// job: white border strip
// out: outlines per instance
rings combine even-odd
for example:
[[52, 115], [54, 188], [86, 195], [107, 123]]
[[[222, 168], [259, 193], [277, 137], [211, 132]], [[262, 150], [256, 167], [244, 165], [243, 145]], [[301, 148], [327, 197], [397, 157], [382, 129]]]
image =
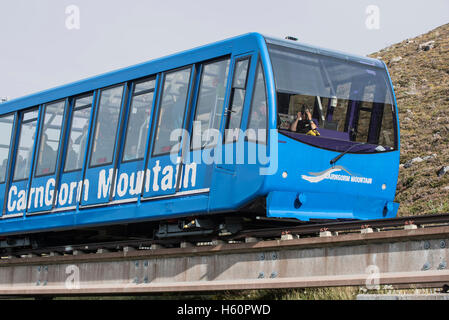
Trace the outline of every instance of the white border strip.
[[173, 194], [171, 194], [160, 196], [148, 197], [146, 198], [142, 197], [141, 201], [160, 199], [174, 197], [187, 195], [191, 195], [203, 193], [208, 193], [210, 190], [210, 188], [206, 188], [202, 189], [199, 189], [184, 191]]

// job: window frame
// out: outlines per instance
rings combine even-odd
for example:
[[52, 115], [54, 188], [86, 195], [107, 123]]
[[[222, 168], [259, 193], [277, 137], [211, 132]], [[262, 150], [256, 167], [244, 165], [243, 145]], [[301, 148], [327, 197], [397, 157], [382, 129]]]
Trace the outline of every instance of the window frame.
[[254, 97], [255, 95], [257, 82], [257, 78], [259, 70], [259, 66], [261, 68], [262, 76], [263, 76], [264, 86], [266, 105], [266, 116], [265, 114], [266, 120], [266, 137], [265, 142], [261, 142], [257, 139], [257, 135], [255, 139], [250, 139], [247, 134], [246, 136], [245, 134], [245, 141], [248, 142], [252, 142], [257, 144], [268, 145], [268, 141], [269, 121], [269, 114], [267, 84], [265, 73], [265, 70], [262, 61], [259, 57], [256, 69], [254, 84], [252, 93], [251, 102], [248, 119], [246, 128], [248, 131], [250, 125], [253, 108]]
[[[87, 138], [88, 138], [91, 127], [90, 121], [92, 116], [93, 108], [95, 104], [94, 99], [95, 99], [95, 95], [94, 91], [89, 93], [78, 96], [72, 97], [73, 105], [72, 110], [70, 110], [70, 116], [69, 123], [67, 127], [67, 135], [65, 140], [64, 153], [64, 159], [62, 169], [62, 174], [70, 173], [83, 170], [83, 164], [80, 169], [66, 170], [67, 156], [67, 148], [71, 134], [73, 122], [73, 118], [75, 111], [82, 110], [87, 108], [91, 108], [89, 120], [89, 127], [87, 133]], [[76, 101], [90, 96], [92, 97], [91, 103], [83, 105], [76, 107]], [[84, 152], [84, 158], [86, 157], [86, 149]], [[84, 159], [83, 161], [84, 164]]]
[[[240, 136], [235, 139], [233, 137], [232, 141], [227, 141], [227, 134], [231, 120], [232, 112], [232, 106], [234, 99], [235, 91], [236, 89], [240, 90], [244, 90], [244, 96], [242, 104], [242, 110], [238, 127], [233, 129], [241, 129], [243, 119], [243, 115], [245, 106], [247, 99], [247, 87], [250, 73], [251, 69], [252, 58], [252, 54], [248, 54], [243, 56], [236, 59], [235, 60], [233, 74], [233, 78], [231, 86], [231, 90], [229, 99], [228, 106], [225, 110], [226, 122], [223, 129], [224, 132], [222, 140], [222, 145], [236, 143], [240, 138]], [[236, 75], [237, 64], [241, 61], [245, 61], [243, 60], [248, 60], [248, 65], [246, 77], [245, 84], [244, 88], [234, 87], [234, 83]]]
[[[58, 169], [58, 159], [60, 152], [62, 144], [62, 139], [64, 131], [64, 125], [66, 121], [65, 116], [66, 109], [68, 104], [66, 98], [57, 100], [43, 105], [42, 118], [42, 124], [41, 122], [42, 129], [40, 132], [38, 142], [38, 148], [36, 153], [36, 157], [37, 161], [35, 161], [34, 168], [34, 178], [38, 178], [55, 175]], [[40, 153], [40, 147], [42, 136], [44, 132], [45, 121], [45, 117], [48, 105], [56, 104], [62, 102], [64, 103], [64, 106], [62, 116], [61, 126], [59, 135], [59, 139], [58, 150], [56, 150], [56, 155], [54, 172], [40, 175], [37, 174], [38, 161]]]
[[189, 95], [191, 95], [191, 89], [194, 70], [194, 65], [190, 65], [185, 66], [178, 68], [169, 70], [162, 73], [162, 78], [160, 82], [160, 88], [157, 99], [157, 112], [156, 117], [153, 118], [153, 122], [151, 132], [152, 137], [151, 140], [151, 149], [150, 158], [161, 157], [170, 154], [170, 151], [165, 153], [155, 154], [156, 140], [156, 132], [160, 124], [160, 120], [161, 106], [164, 95], [166, 79], [166, 75], [190, 69], [189, 77], [188, 84], [187, 82], [188, 88], [186, 98], [186, 104], [185, 102], [182, 124], [181, 130], [185, 128], [186, 122], [185, 116], [188, 108], [187, 107], [190, 102]]
[[17, 112], [13, 111], [5, 114], [0, 115], [0, 118], [5, 118], [13, 115], [13, 119], [10, 137], [10, 145], [9, 145], [7, 161], [5, 171], [4, 179], [0, 180], [0, 184], [7, 184], [9, 180], [11, 174], [12, 166], [11, 156], [14, 156], [14, 151], [16, 143], [15, 142], [17, 126], [18, 117], [17, 116]]
[[[17, 143], [15, 147], [14, 161], [12, 171], [12, 178], [10, 182], [15, 183], [28, 180], [32, 177], [32, 172], [34, 165], [34, 158], [36, 143], [36, 137], [34, 140], [32, 146], [33, 151], [31, 159], [32, 163], [30, 165], [28, 175], [27, 177], [19, 179], [15, 179], [17, 157], [19, 153], [20, 144], [23, 131], [23, 124], [32, 123], [30, 122], [36, 121], [35, 138], [37, 134], [39, 129], [39, 117], [40, 105], [31, 108], [20, 111], [20, 127], [19, 132], [17, 137]], [[37, 111], [37, 116], [31, 119], [23, 120], [25, 114], [33, 111]], [[16, 133], [17, 136], [17, 130]]]
[[[227, 89], [229, 85], [230, 78], [231, 64], [232, 61], [231, 56], [228, 55], [220, 57], [214, 59], [208, 60], [201, 63], [201, 71], [200, 78], [195, 105], [195, 111], [193, 115], [192, 129], [190, 133], [191, 135], [193, 132], [193, 125], [195, 121], [197, 115], [199, 98], [203, 82], [204, 68], [207, 65], [225, 61], [227, 60], [229, 63], [229, 67], [228, 74], [225, 85], [224, 99], [223, 104], [221, 108], [222, 112], [225, 107]], [[218, 144], [210, 145], [210, 144], [203, 146], [195, 148], [193, 146], [193, 140], [191, 139], [190, 147], [190, 151], [195, 151], [202, 150], [211, 149], [215, 148]], [[217, 130], [220, 130], [221, 122], [220, 118], [220, 124]], [[232, 78], [232, 82], [234, 81]], [[223, 113], [220, 114], [223, 115]], [[210, 129], [212, 128], [207, 128]]]
[[[145, 156], [148, 152], [146, 144], [143, 156], [140, 158], [132, 159], [128, 160], [124, 160], [125, 153], [127, 140], [128, 136], [128, 129], [130, 118], [130, 114], [133, 103], [133, 99], [134, 97], [146, 94], [153, 92], [153, 98], [152, 105], [150, 109], [150, 114], [154, 114], [154, 107], [156, 102], [158, 98], [157, 93], [158, 90], [157, 75], [156, 75], [143, 79], [137, 80], [132, 82], [132, 93], [130, 94], [130, 98], [128, 110], [128, 115], [126, 121], [126, 129], [124, 129], [124, 138], [123, 149], [122, 153], [120, 157], [120, 163], [124, 164], [137, 161], [141, 161], [145, 159]], [[155, 82], [154, 88], [140, 91], [136, 95], [135, 92], [136, 85], [151, 81]], [[150, 122], [147, 134], [147, 140], [144, 142], [147, 142], [149, 133], [151, 135], [152, 125]]]
[[[96, 103], [95, 117], [94, 121], [95, 123], [93, 127], [92, 136], [90, 140], [89, 151], [88, 160], [87, 158], [88, 164], [87, 169], [113, 165], [116, 152], [117, 144], [117, 138], [119, 133], [118, 130], [122, 121], [121, 117], [122, 115], [122, 109], [126, 100], [127, 92], [127, 86], [125, 81], [121, 83], [112, 85], [112, 86], [105, 87], [98, 90], [98, 97]], [[114, 142], [112, 152], [112, 156], [111, 161], [99, 164], [93, 165], [92, 164], [93, 149], [95, 145], [95, 136], [97, 128], [99, 122], [98, 119], [101, 103], [102, 94], [104, 91], [113, 89], [122, 87], [122, 93], [119, 111], [117, 122], [115, 130]]]

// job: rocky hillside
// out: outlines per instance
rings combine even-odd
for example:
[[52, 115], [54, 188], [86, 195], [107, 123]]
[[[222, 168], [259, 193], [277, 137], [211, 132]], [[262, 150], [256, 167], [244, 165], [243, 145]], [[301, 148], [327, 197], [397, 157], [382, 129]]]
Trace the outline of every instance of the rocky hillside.
[[398, 185], [396, 195], [396, 201], [400, 203], [399, 215], [414, 215], [449, 212], [449, 23], [415, 38], [409, 39], [372, 54], [369, 56], [386, 61], [394, 86], [398, 104], [401, 133], [401, 162]]

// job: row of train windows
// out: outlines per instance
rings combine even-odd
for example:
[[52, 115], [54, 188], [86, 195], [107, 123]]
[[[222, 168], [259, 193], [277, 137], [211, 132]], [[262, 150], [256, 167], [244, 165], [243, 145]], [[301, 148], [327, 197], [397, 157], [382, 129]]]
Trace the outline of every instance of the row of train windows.
[[[93, 133], [94, 137], [90, 163], [90, 167], [105, 165], [112, 163], [121, 107], [124, 96], [125, 86], [121, 85], [113, 88], [101, 90], [99, 101], [97, 120]], [[125, 149], [123, 157], [123, 161], [132, 161], [143, 157], [149, 125], [149, 115], [151, 110], [155, 84], [155, 78], [140, 83], [136, 83], [134, 88]], [[36, 159], [35, 176], [37, 177], [55, 174], [62, 133], [66, 101], [60, 101], [45, 105], [39, 148], [36, 152]], [[83, 164], [93, 103], [93, 93], [74, 100], [64, 166], [64, 172], [80, 170]], [[23, 113], [14, 167], [13, 181], [27, 179], [30, 173], [34, 142], [38, 126], [38, 108]], [[0, 138], [0, 183], [4, 182], [7, 169], [9, 148], [14, 121], [14, 115], [10, 115], [0, 118], [0, 132], [8, 134], [2, 134]]]
[[[182, 128], [186, 109], [192, 67], [165, 73], [162, 96], [158, 113], [152, 156], [157, 156], [170, 152], [177, 141], [170, 141], [170, 133], [177, 128]], [[113, 160], [120, 118], [120, 111], [124, 104], [125, 84], [100, 90], [97, 117], [93, 131], [93, 142], [89, 166], [93, 167], [111, 164]], [[194, 119], [194, 123], [203, 134], [209, 129], [219, 129], [229, 71], [230, 59], [223, 59], [203, 64]], [[130, 102], [122, 160], [124, 162], [144, 159], [150, 120], [150, 115], [154, 104], [156, 79], [152, 78], [134, 83]], [[62, 132], [66, 100], [45, 105], [39, 147], [36, 153], [36, 161], [35, 177], [53, 175], [57, 169], [58, 155], [63, 139]], [[63, 164], [64, 172], [76, 171], [82, 169], [85, 155], [94, 95], [88, 94], [74, 99], [68, 135], [65, 160]], [[22, 113], [22, 118], [13, 173], [13, 181], [27, 179], [30, 173], [35, 136], [38, 129], [38, 118], [39, 110], [36, 108]], [[237, 61], [233, 79], [231, 103], [229, 108], [231, 112], [225, 128], [232, 129], [240, 128], [250, 60], [246, 58]], [[14, 123], [14, 114], [0, 117], [0, 183], [5, 182], [8, 163], [9, 150]], [[260, 99], [266, 109], [265, 82], [262, 69], [259, 62], [253, 105]], [[252, 106], [255, 113], [250, 116], [249, 129], [266, 128], [266, 111], [262, 109], [263, 117], [256, 117], [260, 107]], [[201, 147], [211, 146], [210, 137], [203, 135]]]

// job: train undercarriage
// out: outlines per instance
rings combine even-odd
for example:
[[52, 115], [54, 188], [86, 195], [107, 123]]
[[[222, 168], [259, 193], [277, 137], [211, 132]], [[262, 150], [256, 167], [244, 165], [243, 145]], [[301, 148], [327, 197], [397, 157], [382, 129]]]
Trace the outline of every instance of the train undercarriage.
[[163, 220], [138, 222], [134, 223], [111, 225], [36, 233], [24, 235], [15, 235], [0, 237], [0, 254], [7, 255], [16, 255], [29, 252], [42, 251], [52, 248], [63, 248], [63, 251], [70, 251], [75, 247], [79, 248], [85, 246], [85, 251], [92, 251], [100, 244], [107, 247], [120, 249], [121, 247], [131, 243], [135, 246], [140, 243], [145, 245], [162, 244], [167, 247], [176, 247], [182, 242], [205, 242], [217, 240], [227, 240], [246, 230], [261, 230], [265, 228], [297, 226], [306, 223], [295, 219], [277, 218], [267, 218], [265, 214], [264, 199], [259, 199], [238, 211], [212, 214], [182, 217]]

